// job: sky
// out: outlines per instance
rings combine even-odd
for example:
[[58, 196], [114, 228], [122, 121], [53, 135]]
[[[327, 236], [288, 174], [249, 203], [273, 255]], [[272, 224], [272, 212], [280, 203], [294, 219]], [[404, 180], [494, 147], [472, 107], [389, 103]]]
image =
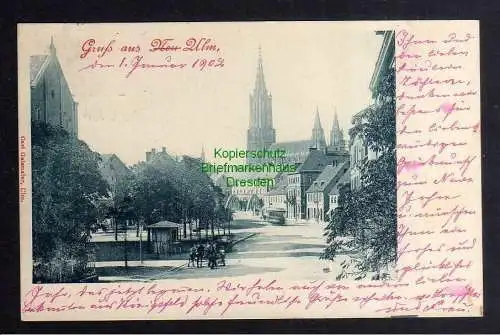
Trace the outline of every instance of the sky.
[[[218, 147], [245, 149], [250, 110], [249, 97], [255, 82], [259, 44], [261, 48], [266, 85], [273, 97], [273, 122], [278, 142], [307, 139], [311, 136], [315, 112], [318, 108], [325, 136], [328, 142], [335, 110], [346, 136], [351, 124], [351, 117], [371, 103], [369, 85], [383, 37], [374, 33], [382, 27], [378, 23], [341, 22], [261, 22], [257, 23], [173, 23], [107, 24], [28, 24], [20, 26], [18, 43], [19, 55], [20, 96], [29, 96], [29, 87], [22, 84], [29, 75], [29, 55], [46, 54], [52, 37], [61, 66], [75, 100], [79, 103], [79, 138], [99, 153], [116, 153], [128, 166], [144, 159], [146, 150], [165, 147], [170, 154], [199, 156], [203, 146], [208, 160], [213, 158], [213, 149]], [[161, 63], [169, 53], [173, 62], [191, 63], [197, 58], [224, 58], [224, 67], [206, 69], [202, 71], [190, 69], [139, 69], [126, 78], [126, 71], [116, 67], [122, 58], [143, 55], [145, 62]], [[148, 51], [154, 38], [171, 38], [182, 47], [189, 37], [210, 39], [217, 47], [219, 52], [152, 53]], [[91, 38], [95, 39], [97, 45], [106, 45], [113, 39], [113, 51], [99, 59], [94, 52], [81, 59], [83, 42]], [[98, 59], [104, 64], [115, 64], [115, 68], [81, 70]], [[119, 52], [122, 45], [141, 47], [141, 52]]]

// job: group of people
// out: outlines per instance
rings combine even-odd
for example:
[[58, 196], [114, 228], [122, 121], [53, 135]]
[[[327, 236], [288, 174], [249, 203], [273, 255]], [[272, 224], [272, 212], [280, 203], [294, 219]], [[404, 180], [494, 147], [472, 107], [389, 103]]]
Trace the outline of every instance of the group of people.
[[188, 263], [188, 267], [196, 265], [197, 268], [203, 267], [203, 260], [208, 260], [208, 268], [212, 269], [216, 268], [218, 264], [218, 260], [220, 260], [220, 264], [225, 267], [225, 252], [224, 248], [219, 248], [215, 242], [208, 242], [205, 244], [200, 243], [193, 246], [190, 251], [189, 259]]

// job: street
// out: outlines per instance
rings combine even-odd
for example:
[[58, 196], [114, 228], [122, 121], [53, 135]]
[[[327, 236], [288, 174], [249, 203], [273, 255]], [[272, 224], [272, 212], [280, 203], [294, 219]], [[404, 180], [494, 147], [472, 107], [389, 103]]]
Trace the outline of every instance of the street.
[[[208, 268], [205, 263], [204, 268], [187, 267], [187, 254], [185, 260], [152, 260], [144, 261], [142, 265], [137, 261], [129, 261], [129, 269], [125, 270], [122, 262], [97, 262], [96, 266], [100, 281], [146, 281], [166, 279], [207, 278], [226, 277], [240, 277], [273, 273], [282, 278], [293, 279], [308, 279], [335, 278], [340, 270], [339, 263], [343, 260], [340, 256], [338, 263], [319, 259], [324, 247], [324, 241], [323, 232], [325, 223], [312, 221], [291, 221], [283, 225], [272, 225], [256, 217], [251, 216], [245, 213], [237, 213], [231, 225], [231, 230], [238, 242], [233, 246], [233, 250], [226, 255], [226, 266], [213, 269]], [[113, 267], [114, 271], [106, 271]]]

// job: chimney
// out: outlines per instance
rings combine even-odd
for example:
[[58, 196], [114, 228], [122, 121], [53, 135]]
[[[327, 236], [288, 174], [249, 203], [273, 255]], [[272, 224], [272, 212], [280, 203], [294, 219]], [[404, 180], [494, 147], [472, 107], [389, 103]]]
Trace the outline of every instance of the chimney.
[[166, 147], [162, 147], [162, 153], [166, 153]]
[[152, 155], [155, 155], [156, 153], [156, 149], [154, 148], [153, 147], [151, 151]]
[[146, 162], [149, 162], [151, 159], [151, 153], [150, 151], [146, 151]]

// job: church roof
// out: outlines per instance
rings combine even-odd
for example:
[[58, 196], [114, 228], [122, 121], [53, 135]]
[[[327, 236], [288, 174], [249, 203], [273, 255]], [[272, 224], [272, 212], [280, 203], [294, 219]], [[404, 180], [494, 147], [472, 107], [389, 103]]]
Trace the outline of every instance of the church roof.
[[271, 144], [269, 150], [280, 149], [284, 149], [286, 152], [288, 156], [288, 154], [299, 153], [307, 153], [311, 147], [314, 147], [314, 142], [311, 140], [301, 140], [299, 141], [280, 142]]
[[38, 80], [42, 75], [46, 68], [49, 60], [49, 55], [32, 55], [34, 56], [30, 56], [30, 86], [34, 86]]
[[315, 172], [322, 171], [329, 164], [331, 159], [325, 155], [324, 151], [318, 150], [311, 150], [308, 155], [304, 162], [299, 167], [296, 171], [300, 173], [303, 172]]
[[339, 174], [343, 173], [347, 167], [349, 163], [345, 162], [336, 166], [331, 165], [327, 165], [321, 173], [311, 185], [306, 192], [319, 192], [328, 191], [329, 188], [334, 186], [337, 182], [341, 177]]

